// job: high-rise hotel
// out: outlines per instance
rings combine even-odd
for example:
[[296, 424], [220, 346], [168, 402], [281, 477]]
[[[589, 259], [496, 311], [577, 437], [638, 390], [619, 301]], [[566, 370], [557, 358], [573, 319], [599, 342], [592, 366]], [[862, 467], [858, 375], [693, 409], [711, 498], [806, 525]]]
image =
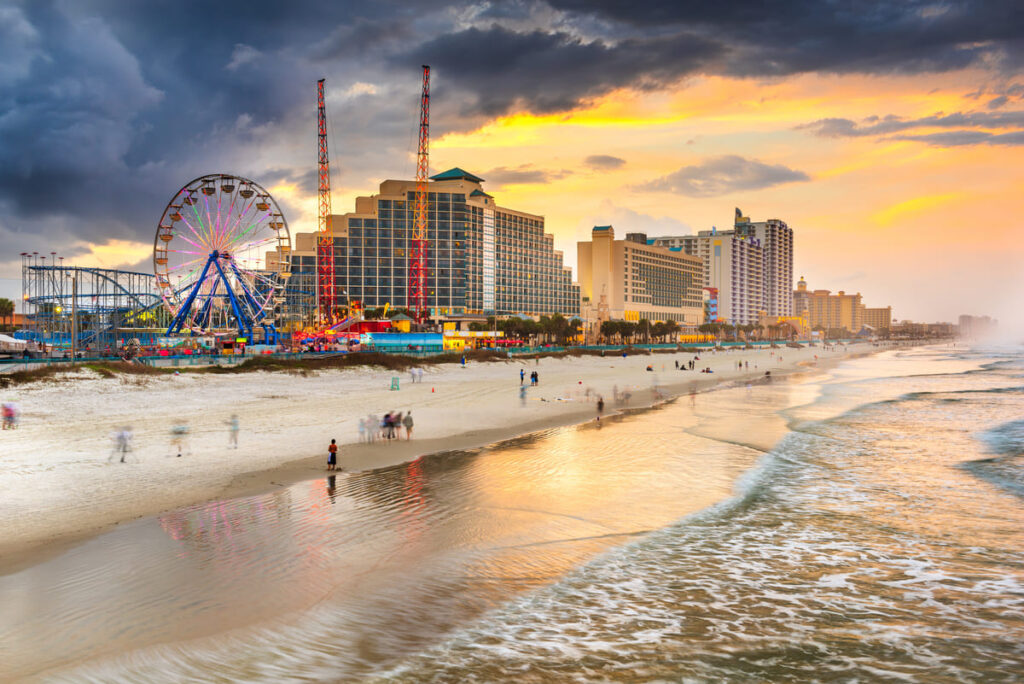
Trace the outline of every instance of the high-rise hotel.
[[[483, 189], [484, 179], [455, 167], [432, 177], [428, 187], [428, 286], [427, 303], [432, 315], [484, 314], [493, 315], [527, 314], [533, 316], [559, 314], [567, 316], [579, 314], [579, 286], [573, 284], [571, 269], [563, 264], [563, 254], [553, 248], [553, 237], [544, 231], [544, 217], [496, 205], [495, 198]], [[332, 216], [335, 257], [335, 282], [340, 301], [360, 301], [366, 307], [407, 307], [410, 242], [414, 225], [415, 181], [385, 180], [376, 195], [356, 198], [355, 212]], [[295, 282], [315, 282], [316, 244], [316, 233], [296, 234], [292, 271]]]
[[774, 219], [754, 223], [737, 208], [733, 229], [728, 231], [701, 231], [696, 235], [658, 237], [653, 241], [655, 245], [673, 248], [681, 248], [688, 254], [699, 256], [704, 264], [704, 287], [716, 293], [718, 318], [732, 324], [756, 324], [762, 311], [771, 317], [793, 316], [793, 232], [784, 221]]

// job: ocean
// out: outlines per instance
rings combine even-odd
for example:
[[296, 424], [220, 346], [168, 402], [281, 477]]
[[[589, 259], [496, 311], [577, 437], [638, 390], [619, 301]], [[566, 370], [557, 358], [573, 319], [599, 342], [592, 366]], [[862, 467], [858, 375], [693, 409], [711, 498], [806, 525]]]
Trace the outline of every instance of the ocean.
[[724, 389], [595, 424], [558, 429], [473, 452], [444, 453], [402, 466], [295, 485], [267, 495], [197, 506], [122, 527], [37, 566], [0, 579], [0, 660], [13, 676], [54, 681], [397, 681], [401, 682], [722, 681], [1020, 681], [1024, 669], [1024, 349], [945, 346], [884, 352], [797, 379]]

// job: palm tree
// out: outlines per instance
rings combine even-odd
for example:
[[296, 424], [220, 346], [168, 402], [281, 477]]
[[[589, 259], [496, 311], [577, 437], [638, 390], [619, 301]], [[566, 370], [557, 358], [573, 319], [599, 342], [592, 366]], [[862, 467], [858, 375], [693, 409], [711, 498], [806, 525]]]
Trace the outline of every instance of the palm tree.
[[0, 298], [0, 322], [7, 318], [13, 326], [13, 317], [15, 309], [14, 301], [6, 298]]

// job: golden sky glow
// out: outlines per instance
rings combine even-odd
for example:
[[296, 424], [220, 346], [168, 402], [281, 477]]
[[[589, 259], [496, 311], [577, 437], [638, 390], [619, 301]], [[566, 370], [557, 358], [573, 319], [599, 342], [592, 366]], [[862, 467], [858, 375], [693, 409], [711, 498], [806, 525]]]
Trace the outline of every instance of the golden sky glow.
[[[985, 81], [981, 73], [964, 72], [938, 80], [931, 78], [810, 75], [770, 82], [715, 78], [696, 78], [667, 93], [617, 92], [570, 114], [537, 116], [518, 114], [493, 121], [474, 132], [447, 136], [433, 142], [431, 164], [435, 172], [456, 165], [486, 177], [496, 167], [544, 169], [552, 173], [545, 184], [486, 184], [499, 204], [543, 215], [567, 261], [575, 265], [575, 240], [586, 238], [592, 225], [611, 223], [622, 233], [643, 227], [629, 224], [625, 210], [680, 222], [695, 230], [730, 226], [735, 205], [753, 219], [782, 218], [796, 231], [795, 269], [815, 288], [862, 292], [869, 306], [893, 305], [897, 318], [953, 320], [958, 313], [996, 311], [1006, 302], [992, 302], [992, 292], [1020, 292], [1019, 264], [1024, 263], [1020, 218], [1024, 188], [1024, 158], [1019, 147], [987, 145], [939, 147], [888, 135], [828, 138], [798, 127], [825, 118], [863, 119], [893, 115], [910, 119], [957, 112], [985, 111], [984, 99], [969, 96]], [[705, 197], [641, 190], [636, 186], [725, 154], [805, 172], [811, 180]], [[591, 154], [613, 155], [627, 161], [621, 168], [598, 172], [582, 163]], [[935, 127], [903, 132], [918, 135], [941, 131]], [[971, 238], [983, 234], [993, 239], [982, 242]]]

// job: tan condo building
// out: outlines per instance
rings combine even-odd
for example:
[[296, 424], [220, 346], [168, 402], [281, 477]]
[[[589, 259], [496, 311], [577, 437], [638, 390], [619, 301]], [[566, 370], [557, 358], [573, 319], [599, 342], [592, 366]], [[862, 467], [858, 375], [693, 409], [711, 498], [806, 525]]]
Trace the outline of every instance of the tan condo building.
[[809, 291], [805, 280], [801, 277], [793, 297], [794, 310], [800, 314], [806, 310], [809, 325], [812, 329], [819, 328], [831, 329], [842, 328], [854, 333], [859, 332], [864, 325], [864, 309], [861, 294], [846, 294], [843, 290], [834, 295], [828, 290], [819, 290]]
[[892, 306], [887, 307], [869, 308], [864, 308], [864, 325], [876, 330], [891, 329], [892, 325]]
[[644, 319], [651, 321], [675, 321], [684, 329], [692, 331], [703, 322], [703, 264], [699, 257], [687, 254], [682, 249], [653, 246], [644, 233], [629, 233], [623, 240], [615, 240], [613, 226], [598, 226], [593, 229], [591, 242], [577, 242], [578, 258], [578, 277], [584, 317], [591, 322], [610, 319], [633, 321]]

